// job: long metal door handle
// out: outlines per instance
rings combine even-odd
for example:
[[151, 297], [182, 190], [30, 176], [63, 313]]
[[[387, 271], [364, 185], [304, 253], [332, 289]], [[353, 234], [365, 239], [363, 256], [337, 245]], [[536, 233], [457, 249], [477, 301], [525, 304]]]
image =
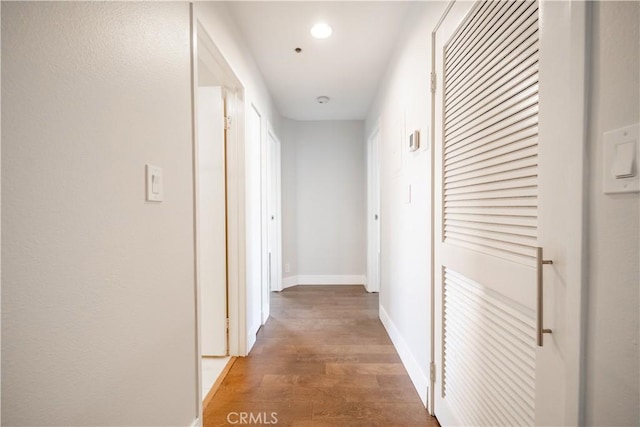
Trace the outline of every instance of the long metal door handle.
[[540, 247], [537, 248], [537, 316], [536, 323], [537, 321], [536, 334], [536, 342], [538, 347], [543, 347], [543, 334], [548, 333], [552, 333], [552, 329], [545, 329], [543, 325], [543, 265], [553, 264], [553, 260], [544, 260], [543, 255], [543, 249]]

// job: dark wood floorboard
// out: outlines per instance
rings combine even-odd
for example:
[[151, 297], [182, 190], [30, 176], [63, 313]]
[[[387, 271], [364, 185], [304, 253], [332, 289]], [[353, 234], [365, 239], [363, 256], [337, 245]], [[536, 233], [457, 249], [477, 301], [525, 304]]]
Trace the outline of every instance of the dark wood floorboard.
[[248, 357], [237, 359], [208, 406], [204, 409], [204, 427], [232, 425], [226, 420], [231, 412], [231, 422], [239, 421], [239, 414], [244, 412], [267, 421], [261, 425], [274, 425], [270, 414], [275, 411], [278, 426], [364, 426], [368, 427], [407, 426], [438, 426], [437, 421], [427, 413], [378, 317], [378, 295], [366, 293], [362, 286], [298, 286], [273, 294], [271, 302], [271, 317], [258, 335], [256, 344]]

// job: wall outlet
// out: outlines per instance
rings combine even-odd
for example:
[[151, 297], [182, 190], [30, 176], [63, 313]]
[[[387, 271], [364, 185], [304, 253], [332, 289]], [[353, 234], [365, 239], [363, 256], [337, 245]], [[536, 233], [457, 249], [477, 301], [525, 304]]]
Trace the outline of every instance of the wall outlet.
[[285, 263], [284, 268], [285, 272], [288, 273], [290, 272], [290, 265], [289, 263]]

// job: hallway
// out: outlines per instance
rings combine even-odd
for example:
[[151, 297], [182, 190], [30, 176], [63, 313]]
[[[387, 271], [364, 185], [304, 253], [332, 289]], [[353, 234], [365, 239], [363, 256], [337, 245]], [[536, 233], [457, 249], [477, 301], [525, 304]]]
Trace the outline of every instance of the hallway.
[[204, 410], [204, 427], [227, 425], [238, 420], [243, 412], [276, 424], [270, 416], [273, 412], [278, 425], [307, 426], [347, 425], [352, 426], [438, 426], [437, 422], [425, 410], [391, 342], [378, 318], [378, 294], [368, 294], [362, 286], [297, 286], [272, 295], [270, 319], [258, 334], [257, 342], [249, 356], [236, 361], [211, 402]]

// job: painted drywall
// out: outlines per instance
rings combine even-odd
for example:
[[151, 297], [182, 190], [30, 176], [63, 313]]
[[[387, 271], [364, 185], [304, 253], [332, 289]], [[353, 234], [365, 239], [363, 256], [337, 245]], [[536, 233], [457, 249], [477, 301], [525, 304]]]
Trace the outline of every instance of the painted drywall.
[[[197, 417], [196, 337], [195, 308], [189, 13], [188, 3], [10, 2], [2, 3], [2, 192], [4, 199], [2, 207], [2, 425], [190, 425]], [[164, 172], [164, 202], [145, 202], [145, 163], [161, 166]]]
[[597, 426], [640, 426], [640, 409], [639, 374], [640, 354], [638, 344], [640, 337], [639, 321], [640, 291], [640, 218], [638, 193], [621, 195], [607, 195], [602, 193], [603, 159], [603, 132], [640, 122], [640, 32], [640, 2], [598, 2], [592, 4], [592, 42], [589, 126], [589, 193], [590, 199], [588, 281], [589, 293], [586, 348], [586, 424]]
[[[267, 280], [266, 257], [266, 243], [261, 247], [264, 236], [264, 220], [261, 216], [263, 202], [252, 189], [265, 188], [261, 181], [264, 174], [261, 166], [266, 164], [262, 158], [265, 153], [256, 154], [257, 150], [263, 150], [267, 124], [271, 125], [275, 133], [279, 134], [281, 127], [281, 118], [273, 103], [259, 70], [252, 57], [227, 5], [223, 2], [193, 2], [194, 15], [201, 23], [244, 87], [244, 104], [245, 118], [244, 123], [238, 123], [245, 128], [245, 134], [249, 138], [253, 135], [253, 139], [246, 141], [241, 153], [244, 158], [244, 168], [230, 173], [238, 173], [242, 178], [241, 186], [244, 192], [240, 196], [246, 212], [241, 220], [245, 225], [245, 231], [260, 238], [247, 240], [247, 244], [238, 249], [243, 252], [246, 263], [244, 277], [237, 278], [239, 283], [229, 285], [240, 293], [240, 307], [229, 307], [232, 313], [237, 311], [242, 317], [239, 321], [239, 328], [244, 331], [244, 338], [239, 345], [238, 356], [247, 354], [255, 342], [257, 330], [261, 323], [261, 312], [259, 308], [261, 299], [261, 282]], [[251, 122], [249, 118], [254, 107], [262, 117], [262, 142], [255, 141], [255, 133], [251, 133]], [[261, 270], [261, 275], [254, 274]], [[258, 157], [260, 162], [255, 162]]]
[[[431, 32], [444, 9], [446, 3], [432, 2], [415, 2], [410, 7], [396, 53], [390, 64], [380, 90], [366, 120], [366, 136], [370, 135], [378, 125], [380, 130], [381, 188], [380, 214], [381, 236], [380, 316], [406, 367], [420, 396], [426, 404], [430, 355], [430, 238], [431, 205], [430, 200], [430, 156], [429, 143], [430, 105], [429, 74], [431, 67]], [[408, 135], [415, 130], [421, 131], [421, 147], [415, 152], [408, 152]]]
[[[288, 257], [293, 252], [297, 253], [295, 279], [289, 277], [284, 285], [305, 284], [329, 284], [362, 283], [364, 279], [366, 246], [365, 225], [365, 141], [362, 121], [300, 121], [286, 120], [286, 141], [283, 145], [283, 203], [284, 265], [293, 261]], [[291, 224], [295, 224], [295, 249], [291, 247]], [[295, 157], [295, 167], [289, 164]], [[295, 213], [291, 207], [295, 203]]]

